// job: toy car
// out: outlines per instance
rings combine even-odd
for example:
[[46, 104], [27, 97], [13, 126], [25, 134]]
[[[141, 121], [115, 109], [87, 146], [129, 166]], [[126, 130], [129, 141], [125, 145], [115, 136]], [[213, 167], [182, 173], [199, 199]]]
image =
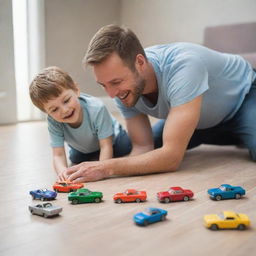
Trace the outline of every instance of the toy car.
[[85, 203], [89, 203], [93, 202], [98, 203], [102, 201], [103, 196], [102, 192], [93, 192], [88, 189], [79, 189], [75, 192], [73, 192], [69, 193], [68, 198], [68, 200], [72, 202], [72, 204]]
[[168, 203], [171, 201], [187, 201], [193, 197], [194, 195], [192, 191], [187, 189], [183, 189], [180, 187], [170, 187], [170, 188], [168, 191], [160, 192], [157, 193], [157, 197], [160, 202]]
[[33, 206], [29, 206], [29, 212], [30, 210], [31, 214], [34, 214], [45, 217], [45, 218], [53, 216], [59, 215], [59, 214], [62, 210], [62, 208], [58, 206], [54, 206], [50, 203], [45, 203], [41, 204], [38, 204]]
[[126, 191], [122, 193], [118, 193], [113, 196], [113, 198], [116, 203], [129, 202], [137, 202], [137, 203], [141, 202], [146, 201], [147, 196], [146, 191], [138, 191], [134, 189], [127, 189]]
[[70, 192], [75, 191], [80, 188], [84, 187], [85, 186], [81, 183], [73, 183], [66, 181], [62, 181], [64, 182], [57, 182], [53, 185], [53, 189], [57, 192]]
[[160, 221], [162, 221], [166, 219], [167, 211], [159, 208], [147, 208], [144, 212], [140, 212], [134, 215], [133, 219], [136, 224], [139, 225], [147, 226], [148, 224], [153, 223]]
[[230, 211], [224, 211], [223, 214], [217, 215], [218, 214], [205, 215], [204, 218], [204, 225], [212, 230], [225, 229], [234, 229], [243, 230], [248, 227], [249, 227], [250, 223], [250, 221], [247, 215], [245, 214], [240, 214]]
[[56, 198], [57, 194], [56, 192], [45, 189], [40, 189], [36, 190], [33, 190], [29, 192], [33, 199], [39, 199], [43, 201], [44, 200], [52, 200]]
[[212, 188], [208, 190], [208, 194], [211, 196], [209, 197], [218, 201], [224, 199], [240, 199], [244, 194], [245, 196], [245, 191], [242, 187], [238, 186], [232, 186], [228, 184], [223, 184], [218, 188]]

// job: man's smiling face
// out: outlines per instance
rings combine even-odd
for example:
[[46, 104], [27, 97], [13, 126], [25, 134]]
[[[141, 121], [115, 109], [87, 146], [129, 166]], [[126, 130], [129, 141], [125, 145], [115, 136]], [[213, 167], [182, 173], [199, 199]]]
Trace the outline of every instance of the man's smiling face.
[[128, 107], [133, 107], [137, 102], [139, 98], [142, 94], [144, 90], [146, 82], [140, 74], [135, 65], [135, 71], [133, 71], [126, 65], [124, 63], [120, 57], [116, 53], [112, 53], [111, 55], [107, 57], [104, 61], [98, 64], [93, 65], [93, 69], [97, 82], [102, 85], [102, 86], [111, 98], [118, 97], [123, 104]]

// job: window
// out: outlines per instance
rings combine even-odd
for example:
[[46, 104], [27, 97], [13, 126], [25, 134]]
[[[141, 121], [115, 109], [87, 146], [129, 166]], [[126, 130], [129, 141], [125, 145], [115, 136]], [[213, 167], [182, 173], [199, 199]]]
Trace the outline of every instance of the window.
[[37, 72], [38, 73], [44, 66], [44, 58], [45, 54], [44, 49], [44, 0], [12, 0], [13, 14], [14, 47], [15, 65], [16, 90], [17, 94], [17, 109], [18, 121], [25, 121], [42, 119], [43, 114], [33, 106], [30, 99], [28, 90], [30, 82]]

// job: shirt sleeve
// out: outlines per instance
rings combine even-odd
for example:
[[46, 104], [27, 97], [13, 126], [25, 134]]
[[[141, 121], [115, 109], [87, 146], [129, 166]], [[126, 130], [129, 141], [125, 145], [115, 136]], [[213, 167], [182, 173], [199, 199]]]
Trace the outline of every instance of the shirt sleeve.
[[51, 147], [64, 147], [64, 133], [62, 124], [59, 123], [54, 120], [50, 117], [48, 115], [47, 120], [48, 124], [48, 128], [50, 139], [50, 143]]
[[192, 100], [198, 96], [204, 93], [209, 88], [208, 83], [208, 72], [203, 62], [198, 56], [188, 55], [176, 61], [176, 63], [166, 72], [168, 72], [166, 84], [167, 84], [167, 96], [170, 101], [170, 106], [173, 107], [186, 103]]
[[101, 106], [96, 114], [94, 118], [94, 123], [93, 121], [94, 128], [98, 137], [98, 139], [104, 139], [113, 135], [114, 134], [114, 130], [113, 123], [111, 116], [107, 109], [104, 105], [101, 105]]

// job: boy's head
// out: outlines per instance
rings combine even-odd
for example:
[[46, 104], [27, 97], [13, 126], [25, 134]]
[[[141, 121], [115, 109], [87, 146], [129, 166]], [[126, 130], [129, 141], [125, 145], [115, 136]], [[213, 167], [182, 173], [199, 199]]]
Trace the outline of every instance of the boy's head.
[[69, 74], [65, 72], [59, 68], [54, 66], [46, 68], [34, 78], [29, 87], [30, 97], [34, 105], [44, 112], [45, 112], [44, 106], [48, 101], [58, 97], [64, 90], [70, 89], [76, 92], [79, 90], [77, 85], [69, 75]]
[[83, 60], [83, 64], [87, 64], [92, 65], [98, 64], [102, 62], [109, 56], [113, 53], [116, 53], [129, 68], [133, 71], [135, 70], [135, 64], [136, 56], [139, 54], [143, 55], [145, 59], [147, 59], [146, 55], [142, 46], [139, 40], [132, 30], [127, 28], [123, 28], [116, 25], [107, 25], [102, 28], [95, 34], [90, 43], [86, 54]]

